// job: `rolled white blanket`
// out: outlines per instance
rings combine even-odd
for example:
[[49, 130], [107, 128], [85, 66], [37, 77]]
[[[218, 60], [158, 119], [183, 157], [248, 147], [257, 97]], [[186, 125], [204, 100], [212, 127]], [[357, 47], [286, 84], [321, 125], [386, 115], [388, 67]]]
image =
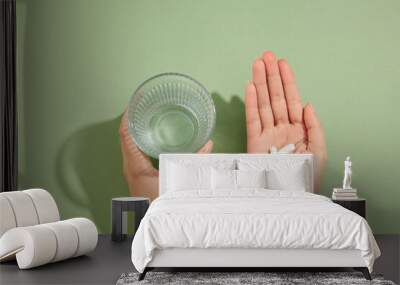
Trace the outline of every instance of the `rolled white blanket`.
[[93, 222], [85, 218], [75, 218], [67, 220], [51, 223], [25, 227], [15, 228], [8, 231], [0, 238], [0, 261], [6, 260], [15, 256], [20, 269], [26, 269], [42, 265], [47, 263], [54, 262], [85, 254], [93, 250], [97, 244], [98, 235], [96, 227]]

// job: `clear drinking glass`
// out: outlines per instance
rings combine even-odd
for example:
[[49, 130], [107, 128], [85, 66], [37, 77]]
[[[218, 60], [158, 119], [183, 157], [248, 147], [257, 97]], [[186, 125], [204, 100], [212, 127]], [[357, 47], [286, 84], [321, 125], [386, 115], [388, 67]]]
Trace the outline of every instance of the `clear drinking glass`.
[[160, 153], [186, 153], [195, 152], [199, 149], [209, 140], [214, 128], [216, 119], [215, 107], [211, 96], [205, 87], [200, 83], [194, 79], [186, 75], [175, 73], [164, 73], [155, 76], [147, 80], [138, 87], [131, 99], [128, 110], [129, 132], [137, 146], [145, 153], [151, 157], [158, 158]]

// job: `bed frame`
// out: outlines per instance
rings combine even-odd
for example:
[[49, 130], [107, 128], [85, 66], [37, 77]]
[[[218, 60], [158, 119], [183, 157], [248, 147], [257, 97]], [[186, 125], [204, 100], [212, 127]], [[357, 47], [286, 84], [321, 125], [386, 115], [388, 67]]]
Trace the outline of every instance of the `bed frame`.
[[254, 271], [254, 269], [261, 271], [274, 268], [279, 269], [283, 268], [287, 271], [298, 268], [304, 269], [308, 268], [312, 269], [316, 268], [321, 269], [352, 268], [357, 271], [361, 271], [367, 280], [372, 279], [359, 250], [297, 249], [240, 249], [236, 248], [218, 249], [214, 249], [170, 248], [172, 249], [156, 250], [154, 253], [153, 259], [139, 276], [139, 280], [143, 280], [147, 272], [157, 268], [171, 268], [200, 269], [205, 269], [213, 271], [213, 269], [229, 268], [235, 271]]
[[[156, 250], [152, 260], [145, 269], [139, 276], [139, 280], [143, 280], [148, 271], [158, 268], [179, 268], [192, 269], [196, 268], [211, 269], [228, 268], [237, 271], [251, 271], [255, 269], [259, 269], [284, 268], [289, 270], [299, 268], [324, 268], [328, 269], [339, 268], [352, 268], [362, 272], [367, 281], [372, 279], [359, 250], [303, 249], [277, 249], [219, 248], [202, 249], [192, 248], [169, 248], [171, 249]], [[269, 159], [273, 159], [285, 157], [297, 160], [303, 160], [307, 162], [312, 170], [309, 173], [309, 181], [314, 181], [314, 174], [315, 170], [314, 165], [313, 156], [309, 154], [293, 154], [289, 155], [281, 154], [205, 154], [198, 155], [194, 154], [161, 154], [159, 167], [160, 171], [160, 179], [159, 190], [161, 195], [167, 191], [166, 187], [168, 178], [167, 169], [169, 162], [186, 160], [195, 161], [199, 163], [222, 160], [226, 161], [230, 160], [234, 161], [240, 158]], [[313, 183], [309, 183], [309, 192], [313, 192]]]

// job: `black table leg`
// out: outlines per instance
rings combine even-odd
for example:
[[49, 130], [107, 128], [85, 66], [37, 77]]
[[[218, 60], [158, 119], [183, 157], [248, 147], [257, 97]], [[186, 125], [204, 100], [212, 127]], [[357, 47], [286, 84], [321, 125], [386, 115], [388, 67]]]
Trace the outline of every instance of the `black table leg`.
[[123, 228], [123, 216], [122, 218], [123, 213], [122, 204], [114, 201], [112, 203], [112, 240], [115, 241], [122, 241], [123, 239], [123, 232], [122, 234]]

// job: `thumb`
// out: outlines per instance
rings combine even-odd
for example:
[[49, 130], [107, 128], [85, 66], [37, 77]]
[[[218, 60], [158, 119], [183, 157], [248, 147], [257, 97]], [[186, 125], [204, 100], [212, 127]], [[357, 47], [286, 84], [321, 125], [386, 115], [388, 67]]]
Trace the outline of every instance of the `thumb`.
[[327, 159], [327, 151], [323, 129], [321, 124], [311, 104], [307, 104], [304, 108], [304, 121], [307, 133], [308, 142], [307, 149], [310, 152], [315, 155], [316, 161], [316, 178], [314, 182], [314, 189], [317, 194], [322, 178], [323, 172]]
[[317, 116], [311, 103], [307, 103], [305, 107], [304, 108], [304, 119], [307, 130], [308, 129], [320, 127], [320, 122]]
[[309, 102], [304, 108], [304, 121], [307, 132], [308, 144], [311, 152], [316, 153], [321, 153], [326, 152], [325, 138], [322, 126], [319, 119], [316, 114], [312, 105]]
[[196, 153], [200, 154], [204, 154], [211, 153], [213, 148], [213, 142], [214, 141], [210, 140]]

